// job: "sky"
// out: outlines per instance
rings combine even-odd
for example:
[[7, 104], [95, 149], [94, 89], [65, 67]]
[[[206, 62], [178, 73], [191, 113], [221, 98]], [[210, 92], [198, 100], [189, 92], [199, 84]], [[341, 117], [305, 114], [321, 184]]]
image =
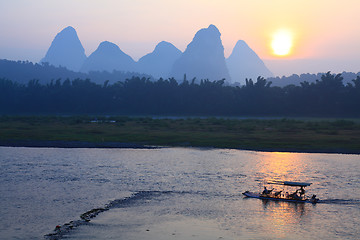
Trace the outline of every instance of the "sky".
[[[213, 24], [220, 30], [226, 58], [230, 55], [233, 48], [238, 40], [244, 40], [259, 56], [276, 76], [306, 73], [351, 71], [360, 73], [360, 25], [360, 0], [242, 0], [0, 0], [0, 59], [39, 61], [44, 57], [55, 35], [68, 25], [75, 28], [88, 56], [93, 52], [102, 41], [109, 41], [115, 43], [126, 53], [136, 60], [148, 53], [152, 52], [156, 44], [164, 40], [170, 42], [183, 52], [193, 38], [196, 32]], [[280, 31], [288, 32], [289, 43], [280, 43], [280, 45], [291, 45], [288, 54], [280, 56], [275, 54], [272, 45], [273, 37]]]

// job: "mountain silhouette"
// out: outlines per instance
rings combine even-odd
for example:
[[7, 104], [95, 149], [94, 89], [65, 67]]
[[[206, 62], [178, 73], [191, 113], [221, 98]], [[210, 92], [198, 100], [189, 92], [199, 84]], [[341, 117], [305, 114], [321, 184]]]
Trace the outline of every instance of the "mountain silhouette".
[[215, 25], [211, 25], [207, 28], [205, 28], [198, 31], [192, 41], [187, 47], [178, 60], [176, 60], [172, 69], [170, 76], [180, 79], [184, 78], [184, 73], [190, 79], [195, 77], [199, 79], [220, 80], [224, 78], [229, 82], [230, 78], [225, 61], [224, 50], [220, 36], [221, 34]]
[[115, 44], [107, 41], [103, 41], [98, 47], [87, 59], [84, 63], [81, 69], [82, 72], [98, 71], [102, 71], [113, 72], [114, 70], [127, 72], [130, 71], [134, 71], [135, 67], [135, 61], [128, 55], [121, 51], [119, 47]]
[[166, 41], [162, 41], [155, 47], [154, 51], [140, 58], [137, 64], [137, 71], [141, 73], [151, 74], [155, 78], [161, 78], [159, 77], [165, 78], [169, 77], [169, 74], [175, 61], [179, 58], [182, 52], [172, 44]]
[[69, 26], [64, 29], [59, 33], [56, 36], [52, 42], [50, 47], [47, 52], [44, 58], [40, 62], [44, 63], [46, 62], [51, 65], [58, 66], [62, 66], [74, 71], [78, 71], [86, 59], [85, 51], [79, 39], [76, 31], [73, 27]]
[[234, 82], [238, 82], [245, 85], [245, 78], [256, 80], [258, 76], [266, 77], [273, 77], [273, 75], [265, 65], [264, 63], [258, 56], [243, 40], [239, 40], [236, 44], [230, 56], [226, 60], [227, 66], [233, 83]]

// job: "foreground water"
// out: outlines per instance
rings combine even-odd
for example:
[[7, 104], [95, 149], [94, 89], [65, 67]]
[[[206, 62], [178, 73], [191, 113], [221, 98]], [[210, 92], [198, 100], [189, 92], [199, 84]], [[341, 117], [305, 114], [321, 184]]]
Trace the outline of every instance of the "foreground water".
[[[56, 233], [54, 227], [61, 224], [61, 232], [53, 235], [53, 239], [59, 238], [74, 239], [198, 239], [358, 239], [360, 232], [360, 155], [251, 152], [250, 151], [215, 149], [168, 148], [158, 149], [69, 149], [35, 148], [14, 148], [0, 147], [0, 239], [42, 239], [47, 234]], [[322, 201], [318, 204], [300, 204], [281, 202], [266, 202], [261, 200], [243, 198], [241, 193], [247, 190], [259, 191], [263, 179], [293, 180], [314, 182], [308, 193], [315, 193]]]

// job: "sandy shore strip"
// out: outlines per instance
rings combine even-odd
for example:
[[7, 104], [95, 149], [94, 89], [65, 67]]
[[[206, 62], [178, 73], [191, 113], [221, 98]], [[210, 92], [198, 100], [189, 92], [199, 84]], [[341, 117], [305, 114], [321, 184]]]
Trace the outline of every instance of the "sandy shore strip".
[[58, 141], [36, 140], [0, 140], [0, 146], [9, 147], [37, 147], [42, 148], [40, 147], [49, 148], [121, 148], [148, 149], [159, 148], [159, 147], [143, 145], [136, 143], [111, 142], [96, 142], [74, 141]]
[[[155, 149], [165, 147], [178, 147], [176, 146], [153, 146], [144, 144], [136, 143], [112, 142], [96, 142], [74, 141], [65, 141], [33, 140], [0, 140], [0, 146], [7, 147], [26, 147], [49, 148], [122, 148], [145, 149]], [[346, 154], [360, 154], [360, 149], [356, 150], [342, 149], [314, 149], [280, 148], [260, 148], [254, 147], [250, 148], [248, 147], [246, 148], [234, 148], [240, 150], [252, 151], [273, 152], [284, 152], [305, 153]], [[213, 147], [199, 147], [201, 148], [216, 149]], [[185, 146], [188, 147], [192, 147], [197, 148], [197, 146]], [[177, 146], [180, 147], [185, 147], [183, 146]]]

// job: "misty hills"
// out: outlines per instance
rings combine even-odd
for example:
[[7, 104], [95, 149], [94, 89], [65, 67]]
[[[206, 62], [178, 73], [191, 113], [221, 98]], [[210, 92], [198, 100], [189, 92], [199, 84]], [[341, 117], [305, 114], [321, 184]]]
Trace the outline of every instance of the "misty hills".
[[220, 39], [221, 34], [217, 28], [213, 25], [208, 26], [210, 27], [199, 30], [195, 35], [195, 36], [179, 59], [175, 61], [170, 75], [177, 79], [181, 79], [185, 75], [190, 78], [218, 80], [225, 78], [229, 81], [230, 77], [225, 61], [224, 52], [224, 48]]
[[86, 59], [85, 51], [79, 39], [76, 31], [73, 27], [69, 26], [64, 29], [59, 33], [55, 37], [50, 46], [44, 58], [39, 62], [47, 62], [55, 66], [62, 66], [74, 71], [78, 71], [83, 64]]
[[139, 59], [136, 69], [138, 72], [150, 74], [155, 78], [159, 78], [161, 77], [166, 78], [170, 77], [170, 71], [175, 61], [181, 56], [182, 52], [172, 44], [166, 41], [162, 41], [155, 47], [154, 51], [146, 55]]
[[[143, 77], [151, 79], [168, 78], [175, 76], [177, 81], [181, 81], [186, 73], [187, 80], [195, 77], [199, 80], [203, 79], [218, 80], [225, 78], [227, 84], [239, 83], [245, 85], [245, 78], [256, 80], [258, 75], [266, 77], [272, 85], [282, 87], [292, 84], [298, 86], [305, 81], [311, 83], [320, 78], [325, 73], [293, 75], [286, 77], [274, 77], [254, 51], [243, 41], [239, 39], [228, 59], [224, 59], [224, 50], [221, 40], [221, 35], [219, 31], [213, 24], [208, 27], [198, 31], [191, 42], [183, 53], [171, 43], [163, 41], [158, 44], [152, 52], [142, 57], [136, 62], [115, 44], [107, 41], [101, 42], [97, 48], [88, 58], [74, 28], [68, 26], [56, 35], [44, 58], [37, 64], [30, 63], [32, 62], [0, 60], [0, 78], [9, 79], [17, 83], [27, 84], [29, 80], [37, 79], [44, 84], [56, 79], [90, 79], [96, 83], [102, 84], [106, 81], [113, 83], [136, 77]], [[343, 72], [344, 84], [350, 83], [360, 74]]]
[[184, 78], [185, 73], [188, 78], [219, 80], [225, 78], [228, 83], [235, 82], [245, 83], [245, 78], [251, 78], [255, 79], [260, 75], [265, 77], [272, 76], [271, 72], [267, 68], [254, 51], [250, 49], [244, 41], [240, 41], [235, 47], [231, 56], [226, 60], [224, 56], [224, 48], [222, 44], [220, 31], [213, 24], [208, 27], [198, 31], [183, 53], [172, 44], [164, 41], [160, 42], [155, 48], [153, 52], [141, 57], [137, 63], [128, 55], [121, 50], [116, 44], [106, 41], [102, 42], [96, 50], [88, 57], [85, 56], [83, 47], [78, 37], [75, 29], [71, 27], [67, 27], [57, 34], [44, 58], [40, 62], [56, 66], [62, 66], [74, 71], [88, 72], [95, 71], [106, 71], [110, 73], [115, 70], [126, 72], [138, 72], [151, 75], [156, 78], [163, 77], [163, 78], [174, 77], [179, 80]]
[[85, 61], [82, 66], [80, 70], [81, 72], [98, 71], [106, 71], [111, 72], [115, 70], [127, 72], [128, 71], [135, 71], [135, 61], [128, 55], [123, 52], [116, 44], [107, 41], [103, 41], [98, 47]]
[[259, 75], [266, 78], [274, 76], [265, 65], [264, 63], [258, 56], [243, 40], [239, 40], [236, 44], [230, 56], [226, 60], [227, 66], [231, 77], [235, 82], [239, 82], [244, 84], [246, 78], [255, 80]]

